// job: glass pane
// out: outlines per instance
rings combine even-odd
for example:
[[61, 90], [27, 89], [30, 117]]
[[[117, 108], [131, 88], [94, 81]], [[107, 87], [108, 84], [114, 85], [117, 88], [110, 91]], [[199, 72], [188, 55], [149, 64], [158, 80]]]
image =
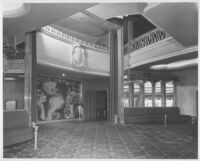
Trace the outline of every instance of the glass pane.
[[156, 82], [155, 85], [155, 92], [156, 94], [161, 93], [161, 82]]
[[145, 102], [145, 107], [152, 107], [152, 98], [150, 97], [145, 97], [145, 101], [144, 104]]
[[124, 100], [123, 98], [124, 107], [129, 107], [129, 93], [124, 93]]
[[140, 91], [140, 84], [138, 83], [134, 83], [134, 93], [139, 93]]
[[173, 93], [174, 91], [174, 86], [173, 81], [169, 81], [171, 82], [167, 82], [166, 85], [166, 94]]
[[166, 100], [166, 107], [172, 107], [173, 105], [173, 101], [174, 103], [173, 97], [167, 97]]
[[130, 85], [126, 84], [124, 86], [124, 92], [129, 92], [129, 86]]
[[155, 106], [157, 107], [161, 107], [162, 105], [162, 101], [161, 97], [155, 97]]
[[145, 94], [151, 94], [152, 92], [152, 84], [149, 80], [148, 82], [145, 82], [144, 85], [144, 90]]

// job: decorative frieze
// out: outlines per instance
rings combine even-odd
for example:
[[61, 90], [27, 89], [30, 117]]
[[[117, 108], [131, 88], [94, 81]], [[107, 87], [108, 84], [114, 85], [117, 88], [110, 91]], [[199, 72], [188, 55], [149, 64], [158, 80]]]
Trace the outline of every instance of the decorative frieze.
[[54, 35], [55, 36], [64, 40], [70, 41], [74, 44], [77, 44], [78, 43], [83, 46], [97, 50], [101, 50], [107, 53], [109, 52], [109, 48], [104, 46], [92, 43], [85, 41], [82, 40], [67, 34], [60, 31], [50, 26], [46, 26], [41, 29], [42, 30], [49, 32], [49, 33]]
[[135, 39], [130, 41], [126, 44], [124, 46], [124, 55], [128, 54], [132, 52], [142, 48], [159, 41], [164, 39], [167, 38], [167, 33], [159, 28], [157, 28], [153, 30], [140, 36]]
[[162, 81], [172, 81], [179, 82], [179, 77], [175, 75], [171, 74], [163, 73], [164, 74], [159, 73], [143, 72], [136, 71], [126, 70], [124, 73], [127, 78], [123, 80], [126, 80], [124, 81], [134, 80], [138, 80], [149, 81], [153, 82]]

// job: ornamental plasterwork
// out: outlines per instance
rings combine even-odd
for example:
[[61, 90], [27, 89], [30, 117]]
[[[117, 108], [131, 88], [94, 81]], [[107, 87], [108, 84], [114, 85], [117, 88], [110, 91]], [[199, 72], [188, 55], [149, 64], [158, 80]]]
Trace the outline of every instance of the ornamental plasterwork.
[[79, 44], [74, 44], [76, 45], [72, 45], [71, 56], [71, 63], [74, 68], [77, 68], [81, 70], [84, 70], [86, 59], [86, 52], [84, 47]]

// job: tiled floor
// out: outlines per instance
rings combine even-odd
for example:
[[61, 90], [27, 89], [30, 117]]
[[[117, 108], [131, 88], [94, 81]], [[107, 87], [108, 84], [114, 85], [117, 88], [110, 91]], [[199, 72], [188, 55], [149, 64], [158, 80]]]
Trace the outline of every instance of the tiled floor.
[[158, 158], [159, 159], [190, 159], [195, 159], [198, 157], [197, 152], [198, 141], [197, 140], [197, 126], [193, 125], [185, 125], [181, 124], [177, 125], [169, 125], [165, 127], [161, 125], [114, 125], [107, 122], [99, 121], [101, 122], [86, 122], [74, 121], [72, 122], [66, 122], [42, 125], [39, 126], [38, 143], [38, 149], [34, 150], [33, 141], [27, 142], [10, 147], [4, 148], [4, 158], [103, 158], [121, 158], [126, 159], [130, 158], [135, 159], [143, 159], [147, 158], [152, 159]]

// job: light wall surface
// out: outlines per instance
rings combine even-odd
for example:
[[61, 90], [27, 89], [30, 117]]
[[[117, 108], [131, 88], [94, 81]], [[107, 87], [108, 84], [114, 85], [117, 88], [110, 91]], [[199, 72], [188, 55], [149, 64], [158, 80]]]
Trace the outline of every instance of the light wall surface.
[[178, 76], [179, 76], [180, 81], [177, 85], [177, 104], [180, 109], [180, 113], [183, 114], [187, 115], [196, 116], [198, 115], [198, 110], [197, 112], [198, 106], [197, 102], [198, 80], [198, 72], [197, 68], [193, 68], [189, 69], [183, 69], [172, 73], [174, 74]]
[[[6, 101], [10, 100], [13, 101], [11, 100], [16, 100], [17, 102], [16, 108], [19, 109], [24, 109], [24, 81], [22, 80], [4, 80], [3, 83], [3, 100]], [[4, 103], [4, 110], [5, 108], [5, 102]]]
[[97, 75], [109, 75], [110, 71], [110, 55], [107, 53], [103, 53], [103, 52], [87, 48], [84, 50], [86, 50], [86, 54], [85, 59], [86, 57], [86, 63], [84, 69], [85, 70], [80, 70], [73, 67], [71, 63], [71, 56], [72, 44], [68, 43], [62, 41], [49, 36], [43, 33], [39, 32], [38, 31], [36, 40], [37, 56], [37, 63], [53, 66], [61, 68], [66, 68], [66, 71], [67, 70], [84, 73], [93, 73]]

